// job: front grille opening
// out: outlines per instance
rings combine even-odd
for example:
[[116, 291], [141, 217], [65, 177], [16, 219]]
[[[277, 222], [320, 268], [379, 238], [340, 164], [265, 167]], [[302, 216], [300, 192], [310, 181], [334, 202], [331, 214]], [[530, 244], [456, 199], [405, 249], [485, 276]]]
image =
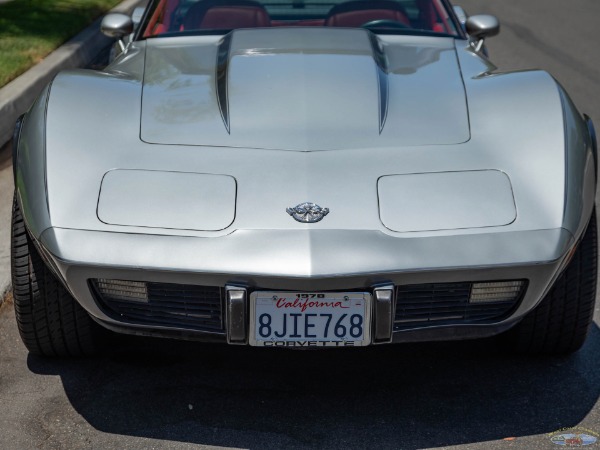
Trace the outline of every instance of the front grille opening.
[[102, 279], [94, 279], [89, 282], [100, 308], [111, 318], [123, 322], [145, 325], [152, 325], [181, 328], [200, 331], [224, 332], [222, 308], [223, 298], [223, 288], [215, 286], [185, 285], [181, 284]]
[[445, 325], [455, 325], [493, 323], [503, 320], [514, 311], [524, 296], [527, 285], [527, 280], [516, 280], [512, 281], [440, 283], [409, 285], [400, 285], [396, 287], [396, 310], [393, 330], [398, 331], [406, 329]]

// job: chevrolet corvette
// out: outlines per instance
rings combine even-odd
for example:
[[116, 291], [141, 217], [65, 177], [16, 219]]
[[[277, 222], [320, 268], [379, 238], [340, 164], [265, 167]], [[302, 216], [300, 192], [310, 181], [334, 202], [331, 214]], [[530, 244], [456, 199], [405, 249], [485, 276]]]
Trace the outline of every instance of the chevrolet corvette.
[[59, 73], [16, 125], [13, 149], [15, 184], [12, 230], [12, 282], [17, 324], [28, 351], [45, 356], [85, 356], [102, 347], [107, 329], [114, 332], [262, 347], [301, 348], [352, 347], [407, 342], [482, 338], [497, 335], [514, 351], [529, 354], [567, 354], [581, 348], [592, 320], [596, 291], [597, 265], [595, 198], [597, 179], [597, 142], [592, 120], [580, 113], [555, 78], [541, 70], [500, 73], [488, 58], [484, 40], [500, 32], [495, 16], [469, 15], [444, 0], [151, 0], [137, 21], [124, 14], [108, 14], [101, 31], [117, 40], [115, 56], [105, 70], [70, 70]]

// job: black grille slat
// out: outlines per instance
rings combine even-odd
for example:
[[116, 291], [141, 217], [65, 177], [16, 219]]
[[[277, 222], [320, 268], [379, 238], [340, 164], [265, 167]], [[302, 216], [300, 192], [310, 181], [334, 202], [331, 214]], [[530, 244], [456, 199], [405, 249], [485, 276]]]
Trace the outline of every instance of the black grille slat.
[[525, 283], [522, 287], [520, 294], [514, 300], [508, 301], [469, 303], [472, 285], [469, 281], [458, 283], [443, 283], [396, 286], [396, 311], [393, 330], [398, 331], [404, 329], [443, 325], [471, 324], [500, 321], [509, 315], [520, 301], [525, 291]]
[[185, 328], [200, 331], [224, 331], [222, 313], [222, 288], [210, 286], [187, 285], [160, 283], [147, 283], [148, 301], [126, 300], [101, 294], [93, 279], [92, 284], [98, 300], [108, 314], [119, 320], [131, 323]]
[[495, 307], [502, 310], [507, 306], [512, 306], [515, 302], [504, 302], [500, 304], [500, 302], [492, 304], [483, 305], [479, 304], [458, 304], [454, 305], [448, 304], [439, 305], [432, 302], [420, 306], [414, 305], [407, 306], [403, 306], [403, 310], [406, 312], [415, 311], [420, 311], [424, 309], [431, 309], [435, 311], [441, 312], [448, 311], [454, 311], [458, 307], [468, 307], [469, 312], [484, 311], [489, 311]]
[[139, 306], [126, 304], [123, 302], [119, 305], [114, 305], [121, 311], [134, 311], [147, 312], [157, 314], [167, 314], [167, 315], [171, 313], [178, 314], [189, 312], [189, 313], [198, 314], [202, 313], [207, 316], [213, 315], [215, 311], [214, 309], [198, 308], [172, 307], [165, 307], [162, 305], [153, 305], [149, 308], [143, 304]]

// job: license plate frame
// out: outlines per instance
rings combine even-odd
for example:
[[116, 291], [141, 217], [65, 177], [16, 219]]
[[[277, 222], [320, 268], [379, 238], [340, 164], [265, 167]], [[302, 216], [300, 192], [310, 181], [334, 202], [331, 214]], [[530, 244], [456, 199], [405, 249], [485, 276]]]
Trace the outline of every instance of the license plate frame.
[[[338, 291], [334, 292], [322, 291], [307, 292], [291, 291], [255, 291], [250, 294], [249, 309], [249, 345], [258, 347], [311, 348], [352, 347], [371, 345], [372, 311], [372, 295], [368, 292], [346, 292]], [[350, 335], [349, 326], [346, 333], [347, 338], [339, 338], [332, 332], [326, 339], [322, 335], [316, 338], [307, 338], [303, 336], [299, 338], [287, 336], [281, 338], [272, 336], [266, 339], [257, 334], [259, 318], [257, 312], [278, 311], [275, 315], [279, 320], [284, 313], [302, 314], [293, 320], [299, 320], [303, 323], [308, 320], [305, 315], [314, 313], [319, 310], [316, 321], [322, 332], [323, 321], [327, 321], [328, 317], [319, 316], [332, 314], [331, 321], [339, 319], [344, 310], [357, 314], [360, 309], [362, 313], [362, 338], [355, 338]], [[283, 299], [284, 303], [299, 300], [295, 306], [283, 307], [276, 308], [275, 302]], [[350, 325], [351, 316], [348, 316], [341, 321], [342, 326]], [[292, 318], [283, 316], [283, 320], [287, 320], [290, 325], [290, 332], [293, 325]], [[351, 305], [347, 308], [338, 307], [338, 302], [347, 305], [349, 301]], [[308, 303], [306, 307], [302, 309], [304, 301]], [[314, 307], [315, 302], [322, 305]], [[274, 325], [283, 331], [280, 325]], [[321, 306], [326, 302], [329, 306]], [[270, 300], [271, 306], [267, 305]]]

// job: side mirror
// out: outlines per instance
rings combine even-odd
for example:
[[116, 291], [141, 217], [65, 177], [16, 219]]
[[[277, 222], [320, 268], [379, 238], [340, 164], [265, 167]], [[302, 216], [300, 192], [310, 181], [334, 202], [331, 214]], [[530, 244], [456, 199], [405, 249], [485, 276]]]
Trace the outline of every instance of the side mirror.
[[130, 16], [119, 13], [110, 13], [104, 17], [101, 23], [101, 29], [102, 33], [109, 37], [120, 39], [134, 31], [134, 25]]
[[119, 39], [119, 44], [121, 48], [121, 51], [125, 51], [125, 46], [123, 43], [122, 38], [134, 32], [134, 25], [131, 17], [125, 14], [117, 13], [110, 13], [103, 17], [101, 24], [101, 32], [111, 38]]
[[497, 18], [491, 15], [475, 15], [469, 17], [466, 21], [465, 26], [467, 33], [473, 38], [477, 40], [476, 51], [480, 51], [483, 45], [484, 39], [497, 35], [500, 31], [500, 24]]

